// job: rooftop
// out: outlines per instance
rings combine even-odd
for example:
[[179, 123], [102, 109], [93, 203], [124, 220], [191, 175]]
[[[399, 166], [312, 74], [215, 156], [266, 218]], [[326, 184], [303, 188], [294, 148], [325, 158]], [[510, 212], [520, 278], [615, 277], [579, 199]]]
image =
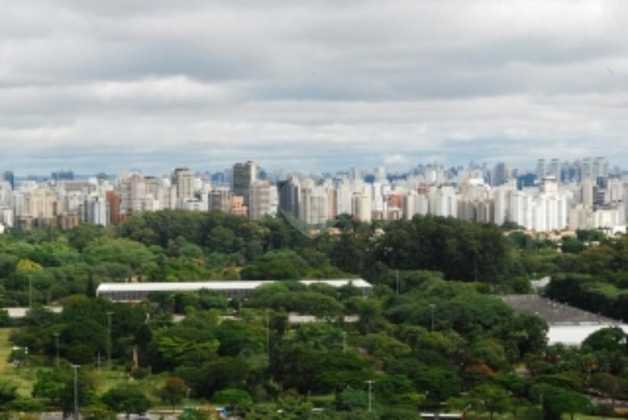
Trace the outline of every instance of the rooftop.
[[[272, 280], [253, 280], [249, 281], [214, 281], [192, 282], [153, 282], [131, 283], [101, 283], [97, 289], [97, 294], [108, 292], [177, 292], [207, 290], [223, 291], [232, 290], [252, 290], [264, 285], [276, 283], [278, 281]], [[333, 287], [342, 287], [351, 284], [358, 288], [367, 289], [372, 287], [371, 284], [362, 279], [335, 279], [331, 280], [302, 280], [298, 282], [305, 285], [320, 284], [324, 284]]]
[[501, 298], [517, 312], [527, 313], [536, 315], [545, 320], [549, 326], [547, 336], [549, 345], [560, 344], [571, 346], [580, 346], [588, 336], [601, 329], [605, 328], [618, 327], [628, 334], [628, 325], [612, 319], [536, 295], [508, 295]]
[[503, 301], [514, 309], [515, 311], [537, 315], [551, 325], [587, 325], [610, 324], [618, 324], [618, 321], [562, 303], [537, 295], [507, 295], [502, 297]]

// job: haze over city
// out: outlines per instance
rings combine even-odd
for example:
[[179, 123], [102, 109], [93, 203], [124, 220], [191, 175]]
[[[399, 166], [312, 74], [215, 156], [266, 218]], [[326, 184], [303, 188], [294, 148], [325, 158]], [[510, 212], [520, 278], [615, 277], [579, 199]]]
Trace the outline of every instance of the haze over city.
[[0, 168], [23, 173], [45, 173], [65, 167], [80, 173], [114, 172], [133, 167], [148, 173], [166, 173], [179, 164], [195, 170], [220, 170], [247, 159], [262, 161], [266, 168], [315, 172], [382, 165], [405, 169], [419, 162], [466, 163], [470, 161], [507, 162], [512, 166], [533, 169], [536, 157], [545, 156], [571, 160], [585, 156], [612, 156], [614, 164], [628, 164], [625, 136], [628, 131], [628, 38], [624, 34], [628, 21], [628, 7], [623, 1], [503, 1], [339, 2], [172, 2], [24, 1], [4, 5], [0, 20], [0, 143], [5, 146], [0, 157]]

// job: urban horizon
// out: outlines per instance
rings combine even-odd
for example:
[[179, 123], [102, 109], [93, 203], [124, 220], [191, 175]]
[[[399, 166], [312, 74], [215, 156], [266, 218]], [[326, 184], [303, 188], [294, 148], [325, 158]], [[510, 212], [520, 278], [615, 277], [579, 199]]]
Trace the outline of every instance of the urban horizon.
[[327, 173], [318, 175], [286, 174], [281, 176], [269, 174], [255, 161], [238, 162], [228, 169], [220, 172], [200, 174], [186, 167], [178, 167], [167, 176], [151, 176], [138, 171], [126, 171], [115, 177], [100, 176], [81, 179], [71, 171], [58, 171], [45, 178], [17, 179], [13, 172], [5, 171], [0, 186], [0, 222], [3, 226], [24, 228], [54, 226], [70, 229], [84, 223], [106, 226], [120, 224], [134, 214], [171, 209], [179, 209], [206, 212], [215, 210], [256, 220], [279, 214], [310, 227], [321, 227], [345, 213], [360, 221], [412, 219], [416, 215], [432, 215], [500, 225], [508, 223], [533, 231], [546, 232], [599, 228], [610, 234], [625, 232], [628, 212], [628, 176], [617, 167], [611, 167], [606, 157], [595, 157], [570, 162], [557, 159], [538, 159], [534, 172], [521, 172], [501, 161], [493, 166], [474, 164], [452, 167], [436, 164], [418, 165], [410, 171], [402, 174], [390, 174], [383, 165], [370, 172], [355, 168], [336, 174]]
[[[567, 163], [572, 164], [583, 160], [604, 157], [603, 155], [584, 155], [574, 159], [538, 158], [521, 165], [515, 165], [506, 160], [488, 160], [460, 162], [454, 159], [450, 160], [422, 160], [411, 162], [405, 160], [401, 163], [401, 158], [372, 165], [347, 165], [343, 167], [322, 168], [316, 172], [305, 169], [289, 169], [279, 166], [269, 166], [262, 159], [250, 158], [237, 159], [223, 166], [215, 165], [206, 166], [182, 163], [177, 165], [165, 167], [159, 170], [151, 170], [141, 167], [128, 166], [115, 171], [109, 171], [101, 169], [94, 169], [90, 172], [78, 170], [70, 166], [61, 166], [46, 170], [24, 170], [10, 165], [0, 166], [0, 172], [12, 172], [16, 179], [22, 180], [35, 179], [53, 179], [55, 175], [67, 173], [76, 178], [84, 179], [91, 177], [105, 176], [109, 178], [115, 178], [126, 172], [139, 172], [153, 176], [166, 176], [177, 168], [188, 168], [196, 174], [202, 174], [209, 175], [229, 171], [235, 162], [252, 161], [257, 162], [270, 175], [274, 175], [278, 178], [293, 174], [314, 176], [328, 174], [332, 175], [346, 173], [356, 169], [367, 175], [372, 174], [379, 168], [385, 168], [388, 174], [396, 176], [402, 176], [410, 173], [417, 168], [427, 165], [436, 165], [448, 168], [491, 168], [499, 164], [506, 164], [511, 170], [515, 170], [522, 174], [537, 172], [539, 159], [544, 159], [549, 164], [552, 159], [558, 159], [562, 164]], [[628, 169], [628, 165], [620, 165], [615, 159], [608, 169], [621, 173]]]

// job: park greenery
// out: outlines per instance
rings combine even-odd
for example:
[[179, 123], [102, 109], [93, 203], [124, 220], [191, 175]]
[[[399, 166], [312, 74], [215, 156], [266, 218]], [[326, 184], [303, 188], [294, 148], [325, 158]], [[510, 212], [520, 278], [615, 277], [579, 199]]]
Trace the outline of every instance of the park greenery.
[[[0, 237], [0, 307], [33, 306], [27, 317], [16, 322], [0, 311], [0, 352], [0, 388], [0, 411], [20, 412], [58, 410], [70, 415], [74, 406], [75, 364], [81, 411], [89, 418], [112, 418], [113, 413], [140, 414], [151, 408], [180, 413], [180, 418], [203, 419], [211, 415], [210, 406], [225, 406], [230, 413], [249, 419], [419, 419], [419, 412], [450, 411], [465, 413], [466, 418], [501, 419], [557, 419], [578, 414], [609, 415], [620, 400], [628, 399], [628, 337], [619, 329], [604, 329], [590, 336], [580, 349], [546, 345], [547, 324], [538, 317], [514, 312], [497, 295], [531, 292], [530, 279], [552, 275], [548, 296], [627, 321], [628, 238], [608, 239], [588, 230], [558, 242], [538, 239], [515, 229], [435, 217], [416, 217], [410, 221], [359, 223], [344, 215], [337, 218], [332, 229], [310, 238], [279, 217], [254, 221], [217, 212], [164, 211], [135, 215], [121, 226], [106, 228], [86, 224], [67, 232], [51, 229], [12, 231]], [[156, 294], [140, 304], [113, 303], [94, 296], [101, 282], [190, 281], [210, 279], [223, 280], [274, 279], [278, 282], [257, 289], [249, 298], [229, 300], [219, 293]], [[350, 285], [342, 288], [297, 283], [299, 279], [362, 277], [375, 285], [368, 297]], [[290, 313], [315, 316], [315, 322], [291, 323]], [[63, 306], [61, 313], [52, 312], [48, 306]]]

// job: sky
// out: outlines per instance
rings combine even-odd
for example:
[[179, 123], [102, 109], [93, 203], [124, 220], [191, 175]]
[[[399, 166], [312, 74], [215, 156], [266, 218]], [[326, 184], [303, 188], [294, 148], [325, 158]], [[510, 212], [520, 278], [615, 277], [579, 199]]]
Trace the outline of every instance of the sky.
[[458, 164], [474, 161], [506, 161], [515, 166], [532, 167], [537, 157], [568, 159], [604, 155], [614, 164], [628, 164], [628, 1], [567, 0], [423, 0], [419, 1], [285, 0], [172, 1], [168, 0], [22, 0], [3, 3], [0, 26], [0, 170], [12, 169], [17, 173], [45, 173], [58, 169], [72, 169], [80, 173], [115, 172], [129, 168], [162, 174], [181, 164], [197, 170], [223, 169], [238, 161], [257, 159], [265, 168], [314, 172], [383, 165], [392, 171], [431, 161]]

